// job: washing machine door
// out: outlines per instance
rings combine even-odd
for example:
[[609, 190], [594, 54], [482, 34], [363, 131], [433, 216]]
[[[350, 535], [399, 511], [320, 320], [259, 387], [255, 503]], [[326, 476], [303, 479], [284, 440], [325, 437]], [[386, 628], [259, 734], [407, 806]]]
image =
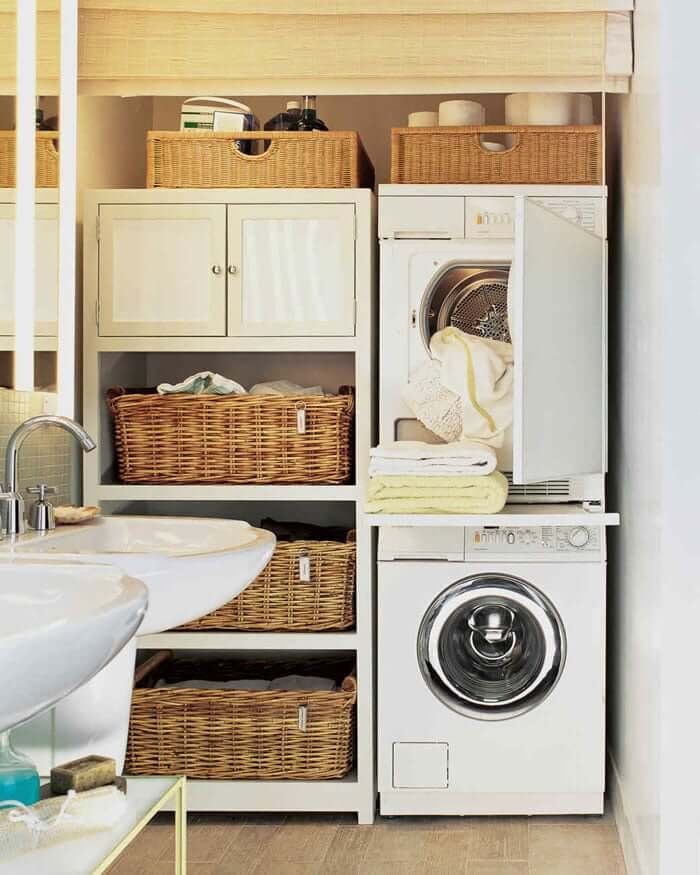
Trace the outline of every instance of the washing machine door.
[[561, 619], [553, 603], [534, 586], [519, 578], [498, 574], [480, 574], [460, 580], [443, 591], [431, 604], [422, 620], [417, 639], [418, 660], [425, 682], [436, 697], [453, 710], [468, 717], [485, 720], [500, 720], [518, 716], [538, 706], [553, 690], [562, 674], [566, 657], [566, 637]]
[[478, 266], [468, 262], [453, 262], [442, 266], [431, 279], [422, 297], [419, 319], [423, 342], [427, 351], [433, 334], [447, 327], [456, 327], [464, 333], [511, 343], [508, 322], [508, 287], [509, 265]]

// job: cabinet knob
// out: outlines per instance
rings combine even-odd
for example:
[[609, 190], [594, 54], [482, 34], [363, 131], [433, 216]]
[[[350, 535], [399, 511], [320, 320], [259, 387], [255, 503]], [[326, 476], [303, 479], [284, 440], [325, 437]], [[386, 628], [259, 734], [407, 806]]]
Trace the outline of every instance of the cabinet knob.
[[222, 267], [219, 265], [214, 265], [212, 268], [212, 273], [217, 276], [221, 274], [222, 272]]
[[237, 275], [238, 271], [238, 267], [234, 264], [230, 264], [228, 267], [228, 273], [231, 275]]

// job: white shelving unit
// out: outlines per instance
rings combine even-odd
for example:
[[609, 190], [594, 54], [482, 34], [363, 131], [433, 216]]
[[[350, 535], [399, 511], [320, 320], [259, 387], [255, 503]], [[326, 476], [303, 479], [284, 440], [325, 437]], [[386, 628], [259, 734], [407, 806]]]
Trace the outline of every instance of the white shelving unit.
[[[97, 452], [85, 456], [83, 501], [101, 505], [104, 513], [131, 511], [205, 515], [260, 516], [261, 505], [290, 519], [297, 513], [315, 514], [318, 522], [343, 515], [357, 529], [356, 630], [334, 633], [169, 632], [140, 638], [141, 649], [169, 648], [178, 651], [276, 651], [353, 653], [356, 660], [358, 687], [355, 771], [341, 781], [188, 781], [188, 808], [193, 811], [356, 811], [360, 823], [373, 822], [376, 797], [374, 769], [374, 532], [363, 512], [369, 455], [375, 430], [372, 390], [375, 378], [375, 267], [376, 209], [370, 190], [235, 190], [103, 190], [87, 192], [84, 211], [84, 419], [87, 430], [99, 437]], [[205, 368], [222, 371], [244, 383], [282, 377], [310, 384], [312, 379], [335, 391], [340, 381], [355, 385], [355, 481], [347, 485], [125, 485], [118, 482], [105, 390], [115, 384], [137, 389], [180, 376]], [[317, 298], [317, 311], [297, 314], [295, 336], [280, 336], [268, 304], [257, 327], [245, 323], [245, 295], [263, 291], [254, 284], [257, 261], [231, 262], [247, 255], [230, 235], [249, 215], [250, 221], [313, 222], [313, 234], [329, 235], [326, 244], [342, 255], [342, 264], [324, 252], [324, 275], [313, 279], [320, 294], [338, 295], [338, 305]], [[191, 242], [190, 283], [197, 263], [205, 268], [206, 306], [195, 329], [201, 336], [188, 336], [183, 294], [192, 292], [161, 281], [158, 261], [151, 262], [144, 239], [150, 234], [165, 251], [190, 234], [198, 235], [199, 249]], [[152, 306], [141, 299], [146, 287], [159, 299]], [[154, 319], [157, 312], [168, 313], [165, 333]], [[303, 277], [313, 277], [314, 261], [303, 263]], [[339, 230], [323, 225], [338, 215], [343, 220]], [[321, 318], [327, 309], [334, 317], [324, 329]], [[257, 228], [252, 245], [265, 246]], [[211, 249], [216, 260], [209, 265], [203, 260]], [[304, 235], [303, 225], [293, 233]]]

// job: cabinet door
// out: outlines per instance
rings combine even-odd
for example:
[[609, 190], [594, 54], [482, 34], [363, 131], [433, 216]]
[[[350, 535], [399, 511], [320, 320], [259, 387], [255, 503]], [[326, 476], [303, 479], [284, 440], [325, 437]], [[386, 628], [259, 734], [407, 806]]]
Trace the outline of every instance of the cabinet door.
[[225, 205], [138, 205], [102, 205], [99, 216], [99, 333], [103, 336], [222, 336], [226, 334]]
[[355, 235], [354, 204], [249, 205], [230, 206], [228, 217], [229, 250], [228, 255], [229, 333], [233, 335], [262, 336], [353, 335], [355, 331]]
[[604, 469], [605, 340], [604, 327], [605, 301], [604, 240], [528, 199], [520, 197], [516, 199], [515, 243], [511, 292], [511, 333], [513, 338], [515, 369], [513, 443], [513, 482], [520, 484], [576, 475], [601, 473]]
[[[36, 263], [35, 336], [57, 336], [58, 266], [58, 206], [54, 204], [36, 204]], [[15, 303], [14, 280], [15, 238], [14, 227], [14, 204], [0, 204], [0, 335], [15, 335], [14, 319]]]

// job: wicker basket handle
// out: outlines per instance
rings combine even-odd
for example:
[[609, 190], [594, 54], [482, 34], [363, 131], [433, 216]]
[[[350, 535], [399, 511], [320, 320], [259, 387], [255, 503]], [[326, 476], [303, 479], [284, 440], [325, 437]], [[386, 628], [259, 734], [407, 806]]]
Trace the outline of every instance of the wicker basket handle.
[[[262, 152], [258, 154], [248, 154], [241, 152], [238, 148], [236, 140], [231, 140], [229, 147], [233, 154], [236, 160], [253, 163], [259, 162], [273, 157], [279, 150], [279, 140], [269, 140], [267, 148]], [[253, 138], [241, 138], [244, 139], [255, 139]]]
[[356, 701], [357, 693], [357, 680], [354, 671], [352, 673], [345, 677], [341, 684], [341, 690], [344, 692], [353, 693], [353, 702]]
[[134, 688], [149, 674], [161, 665], [171, 659], [173, 655], [172, 650], [166, 650], [158, 651], [147, 659], [136, 668], [134, 678]]
[[110, 411], [114, 412], [115, 406], [114, 402], [119, 398], [128, 393], [125, 387], [119, 386], [113, 386], [108, 389], [106, 393], [106, 401]]
[[488, 136], [488, 133], [476, 133], [473, 135], [476, 141], [478, 148], [481, 152], [490, 156], [495, 156], [511, 154], [522, 147], [523, 141], [521, 132], [513, 132], [508, 134], [512, 139], [512, 145], [504, 150], [496, 151], [492, 151], [484, 147], [483, 142], [483, 138]]

